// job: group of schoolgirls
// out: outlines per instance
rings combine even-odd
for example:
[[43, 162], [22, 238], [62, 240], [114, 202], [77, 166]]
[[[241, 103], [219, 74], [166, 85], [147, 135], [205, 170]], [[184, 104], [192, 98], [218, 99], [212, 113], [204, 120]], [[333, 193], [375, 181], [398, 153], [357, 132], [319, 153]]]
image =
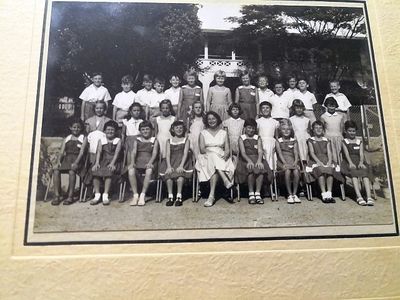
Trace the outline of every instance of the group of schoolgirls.
[[[306, 79], [297, 80], [293, 77], [288, 80], [289, 89], [285, 90], [282, 82], [276, 82], [273, 87], [274, 91], [268, 90], [268, 77], [258, 76], [258, 87], [251, 85], [249, 73], [243, 72], [241, 76], [242, 85], [237, 88], [233, 99], [229, 88], [224, 86], [226, 75], [222, 70], [214, 74], [215, 84], [209, 89], [205, 103], [202, 88], [196, 84], [197, 72], [186, 72], [186, 85], [180, 86], [181, 80], [177, 74], [169, 77], [170, 88], [164, 91], [165, 81], [145, 75], [143, 79], [143, 88], [136, 93], [132, 91], [133, 79], [130, 75], [124, 76], [121, 83], [122, 91], [116, 95], [113, 101], [113, 120], [106, 116], [111, 96], [102, 83], [102, 74], [93, 73], [92, 82], [82, 93], [81, 120], [72, 121], [69, 128], [71, 133], [63, 142], [58, 160], [54, 169], [55, 197], [51, 204], [56, 205], [62, 203], [68, 205], [75, 202], [74, 191], [76, 175], [82, 173], [85, 151], [88, 150], [89, 169], [86, 177], [93, 181], [94, 196], [90, 204], [110, 204], [109, 193], [114, 175], [127, 172], [133, 195], [130, 205], [145, 205], [145, 196], [152, 178], [159, 174], [166, 183], [168, 192], [167, 206], [181, 206], [184, 179], [193, 177], [193, 161], [199, 156], [199, 136], [207, 122], [204, 117], [206, 111], [213, 111], [218, 114], [229, 137], [230, 156], [235, 159], [235, 178], [238, 183], [248, 183], [250, 204], [263, 203], [260, 194], [264, 173], [271, 181], [272, 169], [283, 173], [288, 194], [287, 203], [301, 203], [297, 195], [301, 165], [317, 181], [322, 192], [321, 196], [324, 203], [334, 202], [332, 195], [333, 178], [343, 180], [343, 175], [351, 177], [357, 197], [357, 203], [361, 205], [374, 205], [370, 192], [371, 168], [365, 163], [362, 141], [356, 138], [356, 123], [347, 120], [347, 110], [351, 105], [345, 95], [339, 92], [340, 86], [336, 81], [330, 83], [331, 93], [326, 96], [324, 102], [327, 111], [317, 121], [314, 112], [315, 96], [307, 90], [308, 86]], [[60, 171], [68, 171], [70, 180], [67, 199], [62, 199], [60, 192]], [[361, 194], [358, 177], [364, 181], [367, 196], [365, 201]], [[137, 177], [139, 173], [144, 176], [141, 192], [138, 191]], [[175, 180], [177, 185], [175, 198], [173, 194], [173, 184]]]

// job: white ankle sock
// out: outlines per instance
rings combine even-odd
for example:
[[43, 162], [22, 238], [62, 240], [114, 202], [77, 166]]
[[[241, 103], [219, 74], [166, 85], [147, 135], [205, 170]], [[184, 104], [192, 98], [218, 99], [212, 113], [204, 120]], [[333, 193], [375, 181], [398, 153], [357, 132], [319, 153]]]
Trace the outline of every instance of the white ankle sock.
[[94, 200], [99, 200], [101, 196], [101, 193], [95, 193], [94, 198]]
[[322, 199], [324, 199], [329, 198], [327, 196], [327, 192], [323, 192], [322, 194], [321, 192]]
[[176, 197], [178, 198], [182, 198], [182, 194], [181, 193], [177, 193]]
[[168, 194], [168, 198], [173, 198], [173, 194]]
[[104, 200], [108, 200], [108, 193], [103, 193], [103, 198]]
[[327, 193], [326, 191], [326, 197], [328, 198], [332, 198], [332, 192], [328, 191]]

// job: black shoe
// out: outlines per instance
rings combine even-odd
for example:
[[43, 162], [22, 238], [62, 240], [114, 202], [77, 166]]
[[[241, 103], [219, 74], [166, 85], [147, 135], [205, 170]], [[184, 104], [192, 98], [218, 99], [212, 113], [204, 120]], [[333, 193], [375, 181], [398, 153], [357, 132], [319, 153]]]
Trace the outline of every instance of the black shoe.
[[175, 202], [175, 206], [182, 206], [183, 202], [182, 204], [182, 198], [178, 197], [180, 198], [177, 198]]
[[331, 203], [336, 203], [336, 200], [335, 199], [331, 197], [332, 198], [328, 198], [330, 204]]
[[174, 202], [173, 198], [168, 198], [168, 201], [166, 202], [166, 206], [173, 206]]

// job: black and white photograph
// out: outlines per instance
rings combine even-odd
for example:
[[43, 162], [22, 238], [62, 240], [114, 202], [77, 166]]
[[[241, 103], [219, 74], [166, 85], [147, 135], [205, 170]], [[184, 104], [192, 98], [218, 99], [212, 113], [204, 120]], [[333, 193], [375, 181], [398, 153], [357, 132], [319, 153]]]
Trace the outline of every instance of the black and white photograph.
[[33, 143], [25, 239], [25, 244], [179, 242], [385, 236], [399, 235], [382, 106], [365, 1], [273, 1], [266, 4], [226, 3], [179, 3], [48, 1], [45, 13]]

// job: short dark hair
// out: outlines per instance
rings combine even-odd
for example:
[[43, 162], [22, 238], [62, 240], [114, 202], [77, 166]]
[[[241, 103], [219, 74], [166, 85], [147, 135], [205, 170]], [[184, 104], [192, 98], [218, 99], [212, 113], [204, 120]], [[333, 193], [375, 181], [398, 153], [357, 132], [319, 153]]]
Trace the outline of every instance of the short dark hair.
[[105, 123], [103, 131], [105, 131], [107, 127], [111, 127], [115, 129], [116, 130], [118, 130], [119, 126], [118, 128], [118, 123], [113, 120], [110, 120]]
[[218, 127], [221, 123], [222, 125], [222, 120], [218, 113], [217, 113], [213, 111], [208, 111], [205, 115], [203, 119], [203, 121], [205, 128], [209, 128], [208, 121], [208, 116], [210, 115], [214, 116], [217, 120], [217, 125]]
[[174, 136], [176, 136], [174, 131], [174, 127], [179, 126], [183, 126], [183, 132], [184, 136], [186, 133], [186, 129], [187, 131], [185, 124], [182, 120], [175, 120], [171, 125], [170, 130], [169, 130], [171, 135]]
[[282, 85], [283, 89], [285, 87], [284, 83], [281, 81], [275, 81], [273, 85], [275, 89], [276, 84], [277, 85], [278, 84]]
[[69, 127], [71, 127], [75, 124], [79, 124], [83, 130], [84, 126], [84, 122], [79, 118], [71, 118], [73, 119], [69, 120]]
[[259, 106], [260, 111], [261, 109], [261, 107], [265, 105], [269, 106], [272, 110], [272, 104], [271, 103], [267, 101], [264, 101], [260, 103]]
[[232, 116], [232, 110], [233, 108], [237, 108], [239, 111], [239, 115], [243, 114], [242, 113], [242, 110], [240, 105], [239, 104], [234, 102], [235, 103], [230, 104], [230, 106], [229, 106], [227, 111], [229, 116], [233, 117]]
[[316, 125], [322, 126], [325, 131], [325, 125], [322, 121], [318, 120], [317, 120], [313, 122], [311, 126], [313, 130]]
[[253, 126], [251, 127], [257, 128], [257, 122], [252, 118], [248, 118], [250, 119], [246, 119], [244, 125], [244, 127], [249, 126]]
[[297, 82], [301, 81], [305, 81], [308, 85], [308, 80], [304, 75], [303, 77], [299, 77], [297, 81]]
[[333, 105], [337, 108], [338, 108], [338, 104], [335, 98], [333, 97], [330, 97], [326, 98], [324, 102], [324, 106]]
[[174, 77], [179, 78], [177, 79], [181, 80], [181, 78], [178, 74], [174, 73], [169, 76], [169, 80], [170, 80]]
[[301, 108], [305, 109], [305, 106], [302, 100], [298, 99], [294, 99], [296, 100], [293, 100], [292, 104], [292, 108], [299, 107], [303, 107]]
[[172, 103], [171, 102], [169, 99], [165, 99], [163, 100], [159, 103], [159, 107], [160, 111], [163, 104], [167, 104], [169, 107], [171, 115], [175, 115], [175, 114]]
[[147, 120], [142, 121], [139, 125], [139, 131], [143, 128], [147, 127], [151, 129], [152, 131], [154, 128], [151, 122]]
[[142, 105], [138, 102], [134, 102], [130, 105], [129, 110], [129, 111], [134, 107], [138, 107], [142, 110], [143, 109]]
[[93, 72], [92, 74], [92, 78], [96, 76], [102, 76], [103, 78], [103, 74], [100, 72]]
[[354, 128], [356, 131], [358, 128], [357, 124], [354, 121], [350, 120], [349, 120], [345, 122], [344, 125], [344, 129], [347, 130], [350, 128]]

